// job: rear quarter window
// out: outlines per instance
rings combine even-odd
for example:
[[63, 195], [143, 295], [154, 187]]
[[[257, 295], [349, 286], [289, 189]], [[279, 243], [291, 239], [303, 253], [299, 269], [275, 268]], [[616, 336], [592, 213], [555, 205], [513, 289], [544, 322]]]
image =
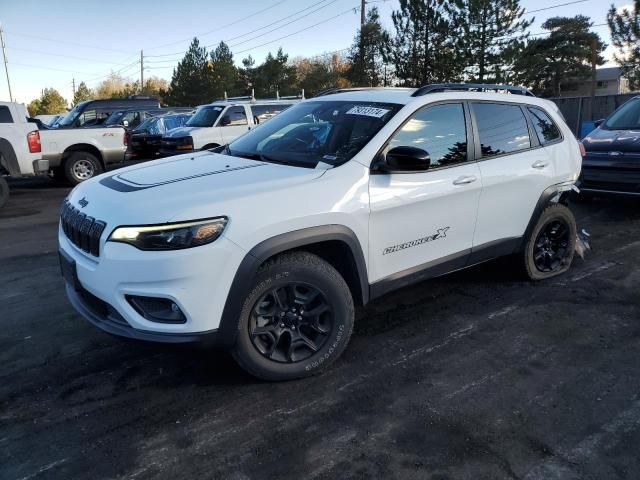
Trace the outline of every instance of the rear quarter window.
[[547, 113], [542, 109], [538, 107], [527, 107], [530, 114], [533, 125], [539, 140], [542, 145], [548, 144], [560, 139], [561, 139], [561, 134], [559, 129], [555, 123]]

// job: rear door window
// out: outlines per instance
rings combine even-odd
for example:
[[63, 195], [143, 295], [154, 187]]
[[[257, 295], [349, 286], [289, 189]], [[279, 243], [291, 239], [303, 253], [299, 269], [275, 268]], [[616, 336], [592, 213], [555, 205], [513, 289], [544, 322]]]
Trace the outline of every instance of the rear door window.
[[532, 122], [538, 136], [540, 143], [544, 145], [552, 142], [561, 138], [560, 130], [550, 117], [543, 109], [536, 107], [528, 107]]
[[516, 105], [486, 103], [472, 103], [480, 141], [482, 158], [486, 158], [531, 148], [531, 142], [527, 122], [520, 106]]
[[0, 106], [0, 123], [13, 123], [13, 119], [10, 111], [8, 106]]

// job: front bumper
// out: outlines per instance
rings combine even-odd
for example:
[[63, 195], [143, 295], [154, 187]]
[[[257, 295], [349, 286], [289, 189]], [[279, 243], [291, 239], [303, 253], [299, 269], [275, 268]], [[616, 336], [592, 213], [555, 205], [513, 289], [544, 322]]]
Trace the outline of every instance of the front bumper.
[[637, 155], [638, 158], [600, 158], [588, 153], [582, 163], [582, 171], [578, 185], [581, 191], [596, 193], [608, 193], [630, 195], [640, 195], [640, 155]]
[[[238, 246], [223, 236], [211, 244], [190, 249], [160, 252], [146, 252], [125, 244], [101, 241], [100, 257], [95, 257], [79, 249], [68, 240], [59, 228], [59, 240], [61, 264], [65, 258], [69, 264], [73, 264], [74, 276], [65, 275], [69, 300], [78, 312], [96, 326], [109, 333], [125, 337], [157, 342], [178, 343], [200, 341], [215, 342], [231, 283], [244, 254]], [[142, 316], [129, 301], [130, 296], [154, 297], [173, 301], [187, 317], [184, 323], [162, 323], [150, 320]]]

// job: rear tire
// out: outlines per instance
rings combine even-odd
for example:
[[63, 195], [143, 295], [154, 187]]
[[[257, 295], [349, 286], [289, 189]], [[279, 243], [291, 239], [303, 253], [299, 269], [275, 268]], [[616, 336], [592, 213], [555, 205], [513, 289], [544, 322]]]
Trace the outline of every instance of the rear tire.
[[63, 169], [65, 178], [74, 186], [95, 176], [103, 172], [102, 166], [99, 160], [93, 154], [82, 151], [74, 152], [64, 161]]
[[524, 261], [525, 271], [529, 279], [536, 281], [553, 277], [566, 272], [570, 267], [575, 252], [576, 236], [576, 223], [573, 214], [569, 208], [562, 204], [553, 204], [544, 209], [527, 240], [524, 251]]
[[9, 186], [5, 178], [4, 177], [0, 177], [0, 208], [2, 208], [7, 202], [9, 198]]
[[280, 381], [304, 377], [318, 373], [330, 365], [345, 349], [353, 330], [354, 318], [354, 304], [349, 288], [342, 277], [333, 267], [318, 256], [305, 252], [293, 252], [276, 257], [263, 265], [251, 283], [240, 316], [237, 342], [231, 353], [241, 367], [254, 376], [269, 381]]

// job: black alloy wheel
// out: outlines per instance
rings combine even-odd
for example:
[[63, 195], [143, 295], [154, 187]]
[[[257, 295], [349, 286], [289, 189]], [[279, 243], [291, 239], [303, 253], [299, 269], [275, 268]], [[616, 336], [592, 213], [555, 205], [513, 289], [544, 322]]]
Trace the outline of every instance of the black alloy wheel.
[[534, 263], [537, 269], [541, 272], [552, 272], [564, 266], [569, 256], [570, 234], [571, 231], [569, 226], [562, 218], [557, 218], [548, 222], [541, 230], [536, 239], [533, 254]]
[[331, 336], [334, 325], [334, 317], [331, 306], [326, 297], [318, 288], [302, 282], [291, 282], [276, 287], [263, 294], [253, 306], [249, 323], [249, 334], [253, 345], [261, 355], [272, 361], [283, 363], [294, 363], [306, 360], [322, 349]]

